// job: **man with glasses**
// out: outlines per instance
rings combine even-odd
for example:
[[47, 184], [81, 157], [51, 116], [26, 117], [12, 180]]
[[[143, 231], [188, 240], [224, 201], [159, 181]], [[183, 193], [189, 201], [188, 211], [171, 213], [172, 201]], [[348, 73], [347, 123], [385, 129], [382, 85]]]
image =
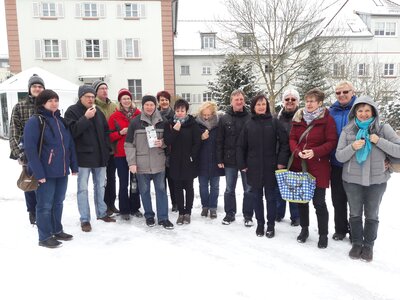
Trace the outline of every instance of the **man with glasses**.
[[[286, 130], [289, 136], [292, 124], [292, 120], [295, 113], [298, 110], [300, 97], [298, 92], [294, 89], [289, 89], [284, 91], [282, 98], [282, 108], [277, 117]], [[284, 218], [286, 209], [286, 201], [282, 199], [278, 187], [275, 193], [277, 200], [277, 208], [276, 221], [279, 222]], [[289, 203], [290, 216], [291, 222], [291, 226], [299, 226], [300, 222], [299, 216], [298, 207], [297, 203]]]
[[[350, 231], [349, 229], [347, 204], [348, 202], [346, 194], [343, 187], [342, 174], [343, 164], [337, 161], [335, 154], [336, 150], [331, 153], [331, 196], [334, 209], [334, 214], [335, 232], [332, 237], [335, 241], [343, 240]], [[335, 92], [337, 100], [330, 108], [330, 115], [334, 118], [336, 125], [338, 137], [339, 137], [342, 130], [348, 122], [348, 114], [356, 99], [354, 92], [354, 88], [351, 82], [347, 81], [341, 81], [336, 85]]]
[[[36, 74], [33, 74], [28, 81], [28, 97], [15, 105], [12, 111], [10, 123], [10, 138], [9, 140], [11, 152], [10, 157], [12, 159], [18, 160], [21, 165], [27, 164], [27, 162], [21, 145], [24, 128], [26, 121], [34, 114], [35, 100], [38, 95], [45, 89], [45, 85], [43, 79]], [[36, 196], [34, 191], [29, 192], [25, 192], [25, 199], [29, 216], [29, 220], [32, 225], [36, 224]]]
[[78, 177], [78, 189], [77, 194], [78, 208], [80, 215], [81, 228], [83, 232], [88, 232], [92, 230], [90, 219], [90, 208], [88, 198], [88, 183], [90, 172], [92, 175], [94, 190], [94, 196], [95, 208], [97, 219], [106, 222], [115, 222], [115, 220], [107, 215], [107, 207], [104, 201], [106, 167], [110, 153], [109, 129], [108, 124], [103, 113], [95, 108], [95, 91], [90, 85], [84, 85], [79, 87], [78, 93], [79, 101], [75, 104], [69, 107], [65, 113], [65, 119], [71, 131], [75, 144], [77, 154], [79, 170]]
[[[111, 150], [107, 164], [106, 173], [106, 184], [104, 197], [104, 201], [107, 206], [107, 213], [110, 217], [112, 214], [121, 212], [115, 207], [116, 193], [116, 167], [114, 158], [115, 144], [111, 144]], [[105, 81], [99, 80], [95, 80], [92, 85], [96, 93], [95, 105], [104, 115], [108, 123], [111, 114], [115, 112], [117, 108], [117, 104], [113, 101], [108, 98], [108, 86]]]

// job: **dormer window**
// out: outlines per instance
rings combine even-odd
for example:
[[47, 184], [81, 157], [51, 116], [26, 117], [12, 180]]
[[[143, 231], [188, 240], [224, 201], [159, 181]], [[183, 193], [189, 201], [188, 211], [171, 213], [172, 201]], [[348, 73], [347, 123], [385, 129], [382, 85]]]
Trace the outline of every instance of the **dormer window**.
[[204, 49], [210, 49], [215, 48], [215, 40], [216, 34], [214, 33], [202, 33], [201, 36], [201, 48]]

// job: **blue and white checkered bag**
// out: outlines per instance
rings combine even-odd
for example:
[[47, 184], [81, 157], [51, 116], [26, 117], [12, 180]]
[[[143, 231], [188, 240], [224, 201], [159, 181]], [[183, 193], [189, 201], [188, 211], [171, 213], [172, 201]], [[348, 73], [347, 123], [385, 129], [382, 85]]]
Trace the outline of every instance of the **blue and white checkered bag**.
[[282, 199], [283, 199], [289, 202], [302, 203], [306, 203], [310, 202], [313, 198], [314, 193], [316, 186], [316, 178], [307, 172], [294, 172], [287, 169], [282, 169], [280, 170], [276, 170], [275, 174]]

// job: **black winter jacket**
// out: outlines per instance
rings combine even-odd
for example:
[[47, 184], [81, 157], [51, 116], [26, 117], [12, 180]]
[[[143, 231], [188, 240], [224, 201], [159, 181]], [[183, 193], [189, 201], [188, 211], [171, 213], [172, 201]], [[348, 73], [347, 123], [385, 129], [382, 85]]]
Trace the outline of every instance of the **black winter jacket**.
[[98, 108], [94, 117], [90, 119], [85, 118], [85, 113], [87, 109], [79, 100], [77, 103], [69, 107], [65, 113], [64, 118], [71, 131], [75, 144], [78, 160], [79, 167], [91, 168], [106, 167], [111, 151], [111, 147], [109, 137], [109, 128], [104, 115]]
[[224, 163], [225, 167], [237, 168], [236, 157], [236, 146], [237, 140], [244, 125], [251, 117], [250, 113], [246, 110], [239, 112], [234, 112], [231, 106], [227, 113], [220, 117], [218, 128], [217, 139], [217, 164]]

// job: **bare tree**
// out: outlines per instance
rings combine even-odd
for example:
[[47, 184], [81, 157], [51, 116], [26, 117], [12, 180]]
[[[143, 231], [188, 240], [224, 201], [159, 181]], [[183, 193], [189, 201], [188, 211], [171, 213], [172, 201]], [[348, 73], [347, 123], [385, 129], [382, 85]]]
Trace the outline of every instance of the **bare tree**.
[[[285, 87], [292, 83], [297, 73], [307, 56], [310, 42], [320, 37], [325, 25], [321, 14], [324, 10], [325, 1], [285, 0], [224, 0], [231, 20], [220, 22], [224, 32], [232, 34], [220, 37], [221, 41], [228, 46], [228, 50], [240, 53], [253, 63], [266, 87], [271, 106], [271, 110], [275, 110], [275, 100]], [[333, 39], [319, 39], [319, 53], [323, 56], [332, 47]]]

